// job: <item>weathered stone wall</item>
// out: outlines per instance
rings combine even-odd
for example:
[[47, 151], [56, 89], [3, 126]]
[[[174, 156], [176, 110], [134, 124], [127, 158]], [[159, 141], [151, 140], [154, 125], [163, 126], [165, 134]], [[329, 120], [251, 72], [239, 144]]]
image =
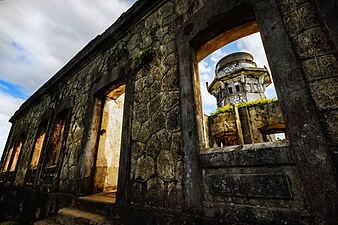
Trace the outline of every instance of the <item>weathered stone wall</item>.
[[[325, 170], [326, 166], [318, 166], [318, 161], [313, 159], [327, 155], [335, 155], [335, 165], [337, 169], [337, 136], [338, 132], [337, 123], [337, 99], [338, 95], [337, 70], [338, 66], [337, 55], [338, 50], [337, 41], [337, 17], [327, 17], [333, 12], [337, 12], [338, 5], [336, 1], [325, 2], [308, 0], [292, 1], [286, 1], [277, 1], [290, 40], [294, 47], [294, 52], [301, 67], [303, 78], [306, 82], [306, 86], [311, 99], [315, 104], [315, 109], [325, 134], [325, 143], [321, 142], [321, 145], [328, 146], [331, 152], [322, 149], [318, 151], [313, 148], [304, 155], [299, 157], [305, 157], [312, 161], [315, 167], [309, 166], [300, 170], [302, 174], [312, 178], [305, 181], [307, 197], [308, 202], [312, 202], [331, 195], [319, 194], [314, 191], [309, 183], [321, 179], [322, 190], [327, 191], [330, 185], [325, 181], [330, 179], [321, 175], [328, 174]], [[304, 135], [303, 131], [312, 129], [311, 124], [304, 124], [298, 131], [300, 135]], [[304, 114], [299, 116], [298, 120], [304, 120]], [[318, 215], [313, 208], [310, 213]], [[330, 221], [330, 218], [322, 218], [323, 221]], [[307, 100], [302, 104], [310, 104]], [[309, 197], [314, 194], [316, 198]], [[295, 80], [300, 79], [300, 77], [295, 77]], [[315, 170], [316, 174], [311, 173]], [[332, 160], [329, 165], [332, 166]], [[335, 208], [332, 204], [330, 207]], [[335, 170], [332, 174], [336, 174]], [[295, 109], [298, 106], [294, 105]], [[313, 136], [316, 136], [314, 131]], [[314, 110], [313, 108], [308, 110]]]
[[225, 112], [217, 114], [218, 115], [210, 116], [208, 119], [208, 123], [207, 125], [209, 129], [209, 141], [208, 146], [212, 147], [216, 147], [220, 146], [220, 141], [216, 141], [220, 139], [218, 138], [224, 137], [226, 136], [227, 141], [226, 145], [234, 145], [239, 144], [238, 137], [239, 133], [238, 132], [238, 128], [236, 122], [236, 115], [234, 111], [232, 112]]
[[296, 221], [307, 221], [306, 215], [301, 215], [298, 210], [303, 210], [305, 207], [299, 179], [295, 170], [289, 165], [294, 163], [287, 143], [270, 142], [261, 144], [238, 146], [231, 146], [221, 149], [213, 150], [209, 152], [204, 152], [200, 154], [200, 163], [203, 168], [204, 192], [204, 199], [203, 203], [206, 216], [233, 224], [237, 224], [243, 221], [250, 221], [250, 224], [292, 224]]
[[267, 132], [274, 129], [277, 130], [285, 131], [285, 124], [284, 120], [280, 106], [278, 102], [272, 102], [274, 103], [264, 104], [252, 107], [248, 107], [249, 122], [252, 130], [252, 143], [260, 143], [264, 142], [264, 137], [263, 139], [264, 132]]
[[[119, 21], [91, 43], [76, 57], [50, 81], [12, 118], [13, 126], [5, 151], [9, 150], [12, 141], [23, 131], [27, 131], [27, 138], [23, 148], [12, 192], [4, 186], [2, 205], [7, 204], [3, 199], [12, 199], [14, 207], [22, 204], [27, 208], [37, 195], [44, 196], [42, 217], [52, 214], [80, 194], [90, 194], [98, 126], [101, 92], [122, 83], [126, 85], [125, 114], [123, 125], [119, 178], [117, 201], [125, 212], [126, 224], [138, 224], [139, 220], [155, 224], [175, 224], [186, 222], [193, 224], [206, 224], [211, 221], [217, 224], [272, 224], [295, 223], [320, 224], [334, 221], [335, 201], [337, 194], [336, 173], [332, 166], [331, 155], [337, 145], [337, 63], [336, 33], [332, 21], [321, 15], [321, 5], [316, 1], [297, 0], [256, 1], [178, 0], [157, 1], [141, 1]], [[272, 71], [281, 103], [290, 136], [290, 142], [266, 145], [245, 145], [239, 148], [226, 148], [211, 152], [207, 150], [199, 155], [203, 140], [199, 121], [203, 122], [199, 84], [196, 68], [199, 48], [217, 35], [243, 23], [251, 22], [252, 16], [259, 23]], [[33, 191], [35, 196], [26, 196], [24, 181], [41, 116], [48, 108], [53, 108], [52, 124], [58, 111], [66, 105], [71, 109], [67, 139], [62, 153], [53, 193]], [[236, 25], [235, 15], [241, 15]], [[199, 219], [189, 221], [189, 216]], [[242, 16], [242, 9], [249, 14]], [[281, 46], [273, 46], [278, 42]]]
[[216, 115], [212, 116], [209, 117], [209, 121], [210, 129], [209, 127], [210, 133], [210, 135], [215, 136], [220, 136], [224, 134], [222, 133], [227, 133], [232, 134], [237, 133], [236, 124], [236, 118], [235, 112], [223, 112], [225, 113], [220, 113]]
[[179, 89], [177, 75], [177, 64], [176, 45], [174, 37], [175, 28], [173, 21], [175, 21], [175, 7], [173, 2], [167, 2], [149, 17], [141, 21], [138, 25], [138, 29], [132, 33], [132, 39], [135, 44], [130, 46], [134, 51], [138, 52], [143, 49], [152, 46], [157, 57], [151, 62], [151, 67], [148, 71], [144, 69], [137, 71], [135, 75], [132, 132], [131, 157], [131, 172], [130, 176], [131, 180], [128, 189], [131, 194], [128, 199], [136, 204], [147, 205], [151, 205], [163, 207], [180, 207], [183, 200], [182, 191], [182, 154], [180, 148], [179, 96]]
[[[227, 137], [228, 140], [226, 146], [244, 144], [240, 141], [244, 139], [245, 143], [259, 143], [266, 142], [263, 135], [286, 132], [284, 118], [280, 106], [278, 102], [273, 102], [249, 107], [247, 106], [236, 109], [240, 113], [233, 111], [220, 113], [209, 117], [207, 126], [209, 127], [209, 145], [210, 147], [220, 146], [219, 142], [222, 138]], [[246, 137], [242, 137], [243, 133]]]
[[33, 147], [35, 141], [35, 137], [38, 127], [40, 123], [40, 118], [45, 111], [56, 104], [52, 102], [52, 97], [49, 95], [42, 99], [40, 104], [33, 106], [29, 110], [24, 117], [19, 120], [15, 121], [13, 132], [16, 135], [13, 135], [11, 140], [9, 140], [10, 145], [17, 141], [18, 137], [17, 135], [22, 132], [27, 132], [24, 145], [21, 151], [20, 160], [18, 164], [16, 175], [15, 179], [14, 184], [18, 186], [24, 186], [24, 182], [25, 174], [30, 162], [31, 150]]
[[327, 135], [328, 135], [327, 143], [331, 148], [337, 160], [338, 131], [337, 127], [338, 115], [338, 84], [337, 80], [338, 72], [337, 47], [337, 29], [330, 25], [323, 25], [329, 22], [336, 21], [335, 24], [337, 24], [337, 19], [328, 17], [330, 14], [327, 7], [331, 7], [332, 11], [337, 10], [337, 2], [325, 2], [302, 0], [300, 1], [278, 1], [283, 18], [284, 23], [289, 34], [290, 39], [295, 47], [295, 52], [302, 68], [309, 90], [314, 101]]
[[[60, 174], [57, 178], [58, 191], [66, 193], [77, 193], [78, 184], [79, 158], [82, 152], [82, 139], [85, 126], [89, 95], [94, 84], [111, 75], [112, 68], [122, 62], [128, 61], [133, 62], [135, 58], [139, 56], [142, 51], [149, 48], [156, 54], [154, 60], [150, 62], [149, 68], [135, 68], [132, 86], [134, 94], [132, 106], [133, 115], [131, 128], [132, 132], [130, 180], [128, 187], [129, 192], [128, 201], [143, 205], [151, 205], [163, 207], [181, 208], [183, 200], [182, 185], [182, 161], [179, 110], [179, 87], [177, 69], [177, 58], [175, 36], [177, 26], [182, 20], [202, 6], [203, 2], [179, 2], [169, 1], [164, 3], [147, 18], [141, 20], [123, 37], [107, 49], [92, 58], [74, 72], [69, 72], [63, 80], [58, 82], [53, 88], [40, 97], [45, 100], [29, 106], [29, 113], [15, 117], [17, 127], [13, 127], [13, 134], [22, 129], [21, 124], [29, 124], [26, 142], [22, 151], [20, 163], [14, 185], [23, 186], [26, 172], [38, 127], [42, 113], [50, 107], [57, 111], [57, 106], [70, 97], [75, 100], [71, 111], [70, 126], [66, 144], [61, 155]], [[117, 59], [115, 53], [119, 50], [123, 51], [121, 58]]]

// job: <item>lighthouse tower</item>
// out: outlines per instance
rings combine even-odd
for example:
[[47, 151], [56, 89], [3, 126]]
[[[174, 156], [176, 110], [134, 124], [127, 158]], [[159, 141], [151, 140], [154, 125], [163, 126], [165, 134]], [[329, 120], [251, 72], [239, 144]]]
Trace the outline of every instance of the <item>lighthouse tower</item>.
[[238, 52], [225, 56], [217, 63], [215, 71], [215, 79], [209, 84], [207, 83], [208, 92], [216, 98], [217, 102], [217, 108], [222, 107], [227, 104], [234, 104], [253, 101], [265, 98], [265, 88], [271, 84], [271, 79], [267, 69], [265, 68], [257, 68], [257, 66], [252, 55], [245, 52]]

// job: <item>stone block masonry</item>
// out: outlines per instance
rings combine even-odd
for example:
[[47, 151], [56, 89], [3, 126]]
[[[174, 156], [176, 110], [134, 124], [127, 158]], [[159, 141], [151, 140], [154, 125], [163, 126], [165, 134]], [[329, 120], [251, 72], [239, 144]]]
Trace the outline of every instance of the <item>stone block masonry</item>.
[[[299, 0], [295, 1], [287, 0], [260, 1], [248, 0], [157, 0], [151, 1], [139, 0], [108, 29], [92, 41], [23, 104], [11, 119], [12, 126], [0, 165], [0, 214], [11, 214], [24, 224], [61, 214], [68, 219], [73, 215], [62, 213], [81, 210], [81, 215], [102, 214], [112, 224], [322, 224], [335, 224], [337, 220], [337, 129], [337, 90], [336, 86], [337, 50], [336, 1]], [[289, 141], [280, 143], [239, 145], [214, 149], [206, 148], [203, 142], [203, 118], [197, 68], [198, 61], [221, 46], [255, 31], [260, 31], [271, 69], [288, 135]], [[123, 115], [118, 174], [113, 179], [117, 180], [117, 190], [111, 193], [117, 199], [112, 202], [84, 200], [78, 197], [97, 194], [94, 185], [97, 161], [100, 136], [109, 134], [102, 125], [104, 100], [112, 91], [124, 93]], [[58, 146], [60, 150], [52, 164], [47, 163], [55, 147], [55, 131], [60, 118], [64, 119], [64, 126]], [[12, 152], [22, 143], [15, 165]], [[42, 123], [46, 127], [43, 144], [40, 137]], [[31, 157], [38, 158], [36, 167], [30, 169]], [[39, 156], [34, 150], [37, 144], [42, 147]], [[107, 143], [103, 152], [109, 152], [110, 147]]]

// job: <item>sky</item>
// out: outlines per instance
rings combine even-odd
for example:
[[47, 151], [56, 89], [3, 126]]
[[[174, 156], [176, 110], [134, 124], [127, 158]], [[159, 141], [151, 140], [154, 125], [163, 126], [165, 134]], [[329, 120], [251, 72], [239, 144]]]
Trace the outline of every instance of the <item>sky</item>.
[[[125, 11], [136, 1], [134, 0], [47, 0], [1, 0], [0, 5], [0, 156], [4, 148], [11, 125], [8, 121], [21, 104], [58, 71], [78, 52], [91, 40], [103, 32]], [[267, 63], [259, 34], [255, 34], [230, 44], [223, 48], [218, 50], [201, 62], [199, 64], [202, 89], [202, 95], [205, 113], [210, 113], [216, 107], [214, 97], [208, 94], [205, 87], [205, 82], [213, 80], [215, 63], [226, 54], [238, 51], [245, 51], [253, 54], [258, 66], [267, 65]]]

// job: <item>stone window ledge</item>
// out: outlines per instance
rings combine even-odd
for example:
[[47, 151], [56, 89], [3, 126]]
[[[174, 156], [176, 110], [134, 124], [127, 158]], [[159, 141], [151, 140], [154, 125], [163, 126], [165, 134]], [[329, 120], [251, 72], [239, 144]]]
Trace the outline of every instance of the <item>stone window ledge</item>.
[[248, 144], [242, 145], [211, 148], [204, 151], [199, 154], [199, 162], [201, 167], [234, 167], [249, 166], [284, 165], [288, 165], [295, 164], [291, 156], [290, 149], [288, 141], [283, 141], [279, 142], [272, 142], [253, 144]]

